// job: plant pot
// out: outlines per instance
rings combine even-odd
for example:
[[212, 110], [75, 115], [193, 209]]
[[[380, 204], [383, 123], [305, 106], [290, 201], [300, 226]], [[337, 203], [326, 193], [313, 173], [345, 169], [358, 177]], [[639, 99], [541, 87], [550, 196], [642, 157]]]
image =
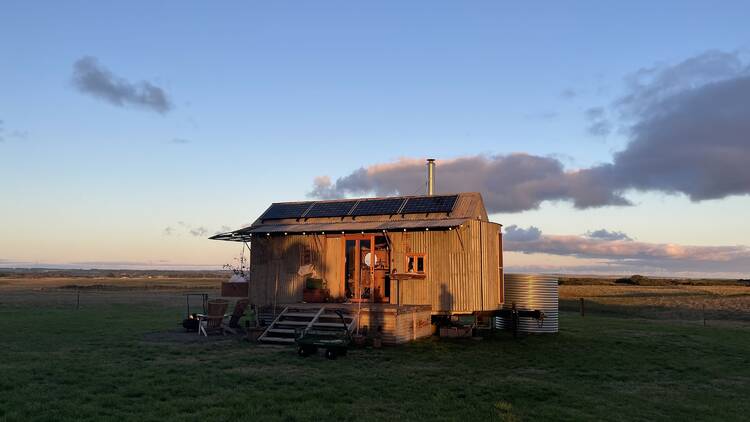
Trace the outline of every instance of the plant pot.
[[373, 349], [374, 348], [381, 348], [382, 346], [382, 339], [379, 337], [374, 337], [372, 340]]

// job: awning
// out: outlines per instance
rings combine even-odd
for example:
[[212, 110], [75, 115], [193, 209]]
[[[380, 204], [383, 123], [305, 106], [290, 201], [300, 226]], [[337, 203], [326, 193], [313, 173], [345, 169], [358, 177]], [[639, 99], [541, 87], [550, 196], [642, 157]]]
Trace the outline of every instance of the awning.
[[302, 233], [317, 234], [323, 233], [332, 234], [340, 233], [375, 232], [402, 230], [409, 231], [431, 229], [447, 229], [457, 227], [469, 220], [465, 218], [455, 219], [410, 220], [330, 223], [280, 224], [262, 224], [248, 227], [231, 232], [217, 234], [209, 239], [231, 241], [250, 241], [253, 235], [280, 234], [298, 234]]

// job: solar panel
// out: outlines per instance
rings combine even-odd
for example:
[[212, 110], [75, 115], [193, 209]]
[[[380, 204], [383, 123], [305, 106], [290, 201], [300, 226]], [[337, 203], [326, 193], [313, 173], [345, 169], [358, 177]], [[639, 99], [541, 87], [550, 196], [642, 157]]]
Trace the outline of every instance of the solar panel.
[[352, 216], [382, 215], [393, 214], [397, 214], [404, 201], [404, 198], [392, 198], [389, 199], [361, 200], [351, 213]]
[[401, 212], [405, 214], [414, 213], [447, 213], [452, 211], [458, 196], [454, 195], [452, 196], [434, 196], [409, 198]]
[[357, 201], [337, 201], [335, 202], [316, 202], [310, 210], [305, 214], [305, 218], [312, 217], [342, 217], [347, 215]]
[[301, 203], [278, 203], [272, 204], [269, 208], [261, 217], [261, 219], [274, 219], [295, 218], [299, 218], [308, 209], [312, 202], [303, 202]]

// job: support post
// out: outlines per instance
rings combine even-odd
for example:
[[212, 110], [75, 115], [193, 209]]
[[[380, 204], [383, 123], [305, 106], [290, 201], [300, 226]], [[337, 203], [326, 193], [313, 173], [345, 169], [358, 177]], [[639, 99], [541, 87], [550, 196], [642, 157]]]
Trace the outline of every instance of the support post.
[[585, 309], [584, 298], [580, 298], [580, 313], [581, 317], [584, 317], [585, 315]]

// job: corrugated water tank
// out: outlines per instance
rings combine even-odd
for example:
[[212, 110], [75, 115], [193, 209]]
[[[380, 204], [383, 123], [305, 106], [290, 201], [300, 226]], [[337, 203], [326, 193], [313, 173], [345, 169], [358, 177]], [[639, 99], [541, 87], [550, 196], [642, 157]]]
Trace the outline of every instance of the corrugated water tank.
[[[519, 318], [518, 330], [522, 332], [535, 333], [558, 333], [559, 322], [558, 321], [559, 303], [558, 280], [557, 276], [541, 275], [513, 274], [504, 274], [504, 309], [511, 309], [514, 302], [517, 309], [538, 310], [543, 312], [544, 318], [540, 320], [525, 317]], [[497, 329], [511, 328], [511, 318], [497, 317], [495, 321]]]

